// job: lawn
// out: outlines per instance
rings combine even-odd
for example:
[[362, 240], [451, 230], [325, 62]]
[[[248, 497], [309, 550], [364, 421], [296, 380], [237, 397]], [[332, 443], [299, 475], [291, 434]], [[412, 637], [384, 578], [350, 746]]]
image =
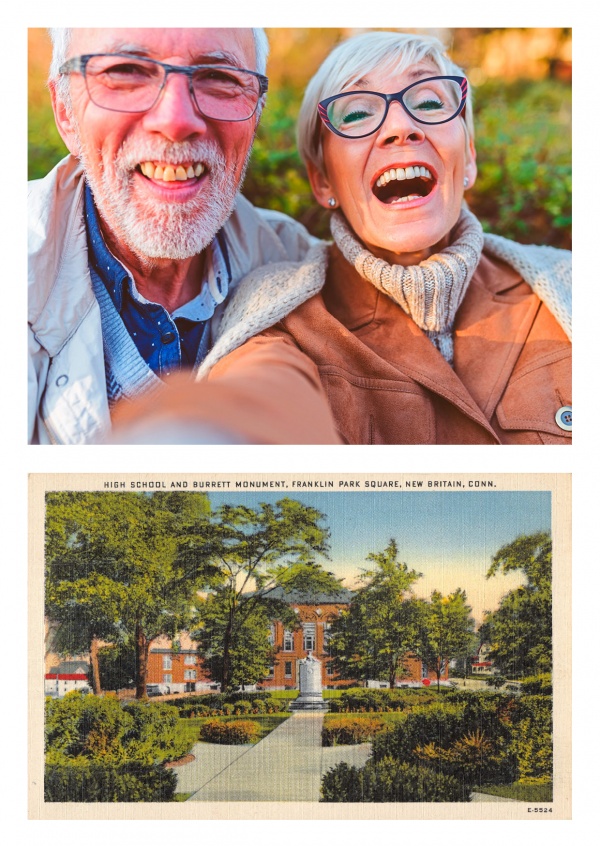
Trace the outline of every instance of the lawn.
[[290, 713], [280, 713], [278, 714], [246, 715], [240, 716], [207, 717], [181, 718], [178, 725], [178, 733], [180, 737], [183, 736], [189, 743], [190, 748], [194, 743], [199, 742], [200, 727], [206, 722], [217, 720], [228, 722], [242, 720], [249, 720], [256, 722], [260, 725], [260, 732], [257, 742], [261, 740], [284, 721], [290, 717]]
[[553, 792], [552, 783], [530, 784], [524, 784], [517, 781], [510, 785], [494, 785], [476, 788], [478, 793], [493, 795], [525, 802], [536, 802], [545, 803], [552, 802], [553, 798]]

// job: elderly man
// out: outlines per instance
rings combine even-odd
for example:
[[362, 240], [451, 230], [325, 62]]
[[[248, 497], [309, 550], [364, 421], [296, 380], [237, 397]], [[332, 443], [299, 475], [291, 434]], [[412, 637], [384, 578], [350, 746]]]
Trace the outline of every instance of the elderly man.
[[[164, 379], [179, 370], [197, 371], [212, 344], [220, 322], [226, 317], [232, 289], [243, 276], [264, 263], [303, 259], [313, 240], [300, 225], [278, 213], [256, 209], [238, 194], [267, 88], [264, 74], [268, 45], [263, 30], [206, 29], [52, 30], [54, 51], [49, 84], [57, 127], [70, 153], [45, 179], [32, 183], [30, 194], [30, 269], [29, 276], [30, 368], [29, 440], [34, 443], [79, 444], [101, 442], [110, 437], [112, 413], [117, 404], [128, 405], [135, 426], [139, 398], [147, 411], [155, 397], [158, 409], [173, 411]], [[269, 419], [269, 371], [257, 357], [249, 372], [240, 371], [236, 380], [212, 387], [192, 386], [195, 427], [205, 425], [205, 440], [214, 440], [255, 442], [270, 438], [261, 434]], [[231, 435], [221, 433], [252, 397], [252, 379], [264, 377], [255, 422]], [[182, 407], [182, 427], [188, 404], [180, 375], [177, 401]], [[295, 392], [314, 378], [308, 372], [287, 386]], [[330, 440], [330, 430], [313, 433], [316, 441]], [[166, 432], [179, 425], [171, 415]]]

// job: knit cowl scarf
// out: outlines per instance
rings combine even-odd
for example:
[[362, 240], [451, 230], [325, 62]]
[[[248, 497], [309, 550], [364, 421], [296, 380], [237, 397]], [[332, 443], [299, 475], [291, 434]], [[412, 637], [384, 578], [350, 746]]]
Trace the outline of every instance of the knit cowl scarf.
[[464, 297], [470, 281], [480, 260], [484, 239], [482, 228], [476, 217], [463, 206], [457, 223], [451, 233], [451, 245], [415, 266], [391, 265], [382, 259], [376, 257], [359, 241], [341, 212], [336, 210], [331, 219], [331, 230], [334, 241], [347, 261], [354, 266], [359, 274], [398, 304], [411, 319], [421, 328], [448, 363], [453, 363], [453, 328], [455, 317]]

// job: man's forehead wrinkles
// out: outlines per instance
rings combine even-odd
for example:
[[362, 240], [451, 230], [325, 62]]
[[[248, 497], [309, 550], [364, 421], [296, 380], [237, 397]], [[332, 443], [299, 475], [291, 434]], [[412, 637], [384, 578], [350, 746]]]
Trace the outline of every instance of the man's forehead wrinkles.
[[151, 53], [146, 46], [133, 42], [127, 42], [120, 40], [113, 40], [109, 42], [99, 45], [97, 52], [104, 51], [109, 53], [116, 52], [128, 53], [147, 56]]
[[228, 51], [218, 50], [216, 51], [203, 51], [199, 54], [195, 54], [193, 60], [193, 64], [214, 63], [221, 63], [241, 67], [243, 66], [243, 62], [239, 56]]

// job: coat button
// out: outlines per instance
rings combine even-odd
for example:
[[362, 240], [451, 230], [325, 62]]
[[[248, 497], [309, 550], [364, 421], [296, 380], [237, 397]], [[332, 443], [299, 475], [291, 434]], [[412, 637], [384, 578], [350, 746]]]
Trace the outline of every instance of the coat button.
[[558, 426], [565, 431], [572, 431], [572, 406], [563, 406], [556, 412], [555, 419]]
[[161, 338], [162, 344], [167, 345], [173, 342], [175, 338], [175, 334], [172, 332], [166, 332]]

